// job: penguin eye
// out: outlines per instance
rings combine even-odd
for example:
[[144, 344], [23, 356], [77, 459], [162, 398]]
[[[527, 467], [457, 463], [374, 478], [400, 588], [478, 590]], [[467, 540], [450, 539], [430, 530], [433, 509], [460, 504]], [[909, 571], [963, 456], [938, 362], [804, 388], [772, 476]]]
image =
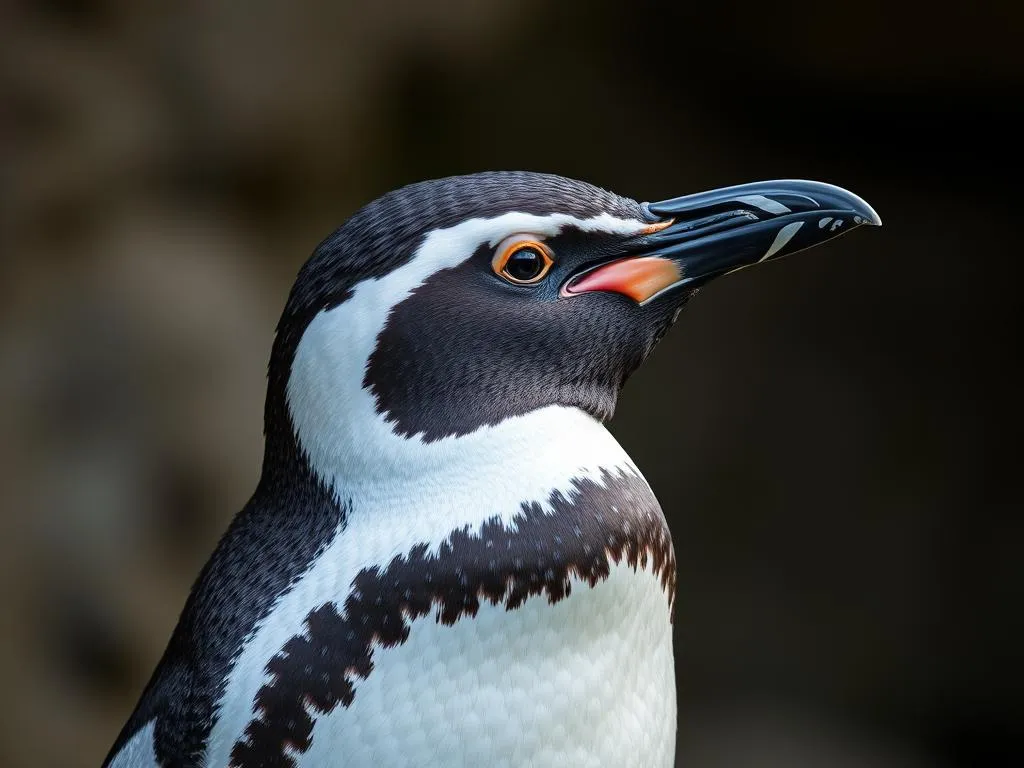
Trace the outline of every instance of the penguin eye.
[[549, 249], [539, 241], [523, 235], [515, 235], [502, 242], [496, 250], [492, 265], [493, 271], [507, 281], [519, 285], [535, 284], [545, 277], [553, 264], [553, 260]]

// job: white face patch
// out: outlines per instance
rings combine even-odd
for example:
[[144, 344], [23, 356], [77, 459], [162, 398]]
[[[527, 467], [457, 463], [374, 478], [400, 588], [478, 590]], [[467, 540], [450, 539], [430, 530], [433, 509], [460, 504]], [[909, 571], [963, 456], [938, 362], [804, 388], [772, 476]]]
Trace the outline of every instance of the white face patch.
[[463, 467], [481, 457], [493, 462], [495, 449], [517, 436], [536, 436], [532, 428], [515, 420], [481, 429], [471, 435], [425, 443], [419, 436], [407, 437], [397, 434], [377, 411], [374, 395], [362, 386], [367, 364], [392, 309], [438, 271], [453, 268], [471, 257], [483, 243], [492, 246], [518, 231], [550, 238], [568, 226], [591, 232], [605, 232], [623, 235], [635, 234], [650, 225], [645, 221], [616, 218], [606, 213], [586, 220], [560, 213], [543, 216], [512, 212], [490, 219], [474, 219], [428, 234], [410, 262], [381, 278], [370, 278], [356, 285], [350, 297], [336, 308], [320, 313], [311, 321], [297, 347], [287, 388], [287, 402], [300, 445], [315, 472], [341, 495], [356, 486], [387, 484], [450, 469], [453, 454], [458, 454]]

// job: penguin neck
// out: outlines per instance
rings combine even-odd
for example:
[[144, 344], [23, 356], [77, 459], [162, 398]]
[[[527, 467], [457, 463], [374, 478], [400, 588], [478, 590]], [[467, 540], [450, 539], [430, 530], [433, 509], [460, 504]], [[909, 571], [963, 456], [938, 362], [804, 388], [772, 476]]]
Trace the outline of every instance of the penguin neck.
[[465, 434], [428, 441], [417, 435], [410, 437], [393, 432], [390, 424], [380, 417], [353, 433], [330, 435], [296, 428], [295, 437], [299, 453], [314, 475], [343, 502], [359, 497], [405, 499], [414, 498], [425, 504], [443, 497], [449, 499], [464, 492], [474, 499], [506, 497], [522, 501], [547, 498], [553, 490], [564, 488], [572, 479], [618, 469], [637, 471], [627, 454], [599, 420], [578, 408], [552, 405]]
[[[338, 538], [338, 562], [384, 562], [424, 545], [435, 550], [456, 531], [479, 532], [488, 521], [514, 528], [526, 512], [554, 512], [557, 505], [580, 496], [581, 488], [606, 487], [609, 478], [630, 477], [647, 487], [637, 468], [600, 420], [576, 407], [554, 403], [462, 433], [431, 440], [398, 432], [362, 379], [379, 327], [359, 312], [345, 312], [346, 305], [316, 315], [293, 348], [291, 335], [282, 335], [271, 365], [267, 407], [267, 455], [264, 462], [263, 490], [274, 498], [273, 508], [294, 508], [296, 495], [304, 503], [330, 507], [340, 527], [351, 533]], [[339, 571], [341, 583], [350, 583], [353, 573]]]
[[344, 525], [354, 534], [346, 539], [359, 543], [359, 559], [386, 561], [423, 544], [433, 551], [457, 529], [476, 534], [488, 520], [515, 529], [518, 518], [531, 508], [551, 512], [557, 499], [575, 499], [581, 483], [605, 484], [608, 477], [640, 476], [629, 457], [599, 421], [576, 408], [549, 406], [464, 435], [429, 442], [381, 431], [361, 441], [332, 444], [327, 441], [314, 442], [312, 451], [303, 440], [298, 444], [312, 472], [331, 493], [336, 505], [344, 511]]
[[464, 433], [427, 440], [422, 434], [402, 434], [364, 383], [364, 372], [386, 318], [386, 307], [360, 297], [378, 288], [372, 281], [360, 285], [353, 298], [312, 318], [293, 347], [283, 344], [272, 359], [271, 388], [268, 392], [268, 454], [286, 455], [273, 445], [290, 445], [315, 476], [344, 503], [352, 496], [398, 494], [421, 499], [430, 494], [452, 494], [463, 488], [485, 496], [497, 487], [525, 502], [544, 498], [582, 471], [628, 469], [635, 472], [635, 466], [599, 420], [576, 407], [553, 403]]
[[[426, 517], [434, 515], [442, 527], [430, 529], [429, 534], [441, 534], [445, 520], [465, 525], [480, 522], [496, 514], [509, 523], [525, 504], [546, 503], [554, 494], [573, 495], [576, 481], [589, 479], [602, 483], [608, 473], [625, 472], [643, 477], [631, 459], [599, 419], [577, 407], [554, 404], [477, 429], [470, 433], [428, 441], [394, 431], [392, 424], [374, 410], [372, 395], [363, 390], [361, 397], [339, 402], [330, 398], [331, 387], [318, 387], [322, 400], [307, 394], [287, 399], [287, 383], [272, 366], [267, 405], [266, 447], [258, 495], [276, 509], [282, 497], [292, 498], [297, 492], [312, 503], [339, 509], [348, 524], [368, 509], [412, 507]], [[473, 511], [469, 518], [443, 512], [461, 509]]]

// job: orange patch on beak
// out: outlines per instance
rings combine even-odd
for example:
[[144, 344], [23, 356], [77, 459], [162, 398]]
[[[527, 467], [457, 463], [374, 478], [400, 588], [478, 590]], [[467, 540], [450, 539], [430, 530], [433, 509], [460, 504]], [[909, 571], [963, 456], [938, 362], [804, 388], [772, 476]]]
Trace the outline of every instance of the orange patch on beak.
[[635, 257], [622, 259], [597, 268], [566, 286], [565, 293], [572, 295], [597, 291], [615, 292], [627, 296], [640, 304], [681, 279], [682, 275], [675, 262], [659, 257]]

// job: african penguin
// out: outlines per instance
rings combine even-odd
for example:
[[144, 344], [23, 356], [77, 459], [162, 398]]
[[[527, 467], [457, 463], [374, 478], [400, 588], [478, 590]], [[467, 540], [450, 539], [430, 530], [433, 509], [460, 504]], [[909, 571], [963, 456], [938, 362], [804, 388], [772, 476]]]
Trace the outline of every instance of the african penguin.
[[881, 223], [869, 205], [844, 189], [810, 181], [766, 181], [644, 205], [582, 182], [540, 173], [492, 172], [417, 183], [387, 194], [360, 210], [323, 242], [300, 270], [278, 326], [269, 364], [262, 478], [198, 577], [163, 656], [104, 764], [112, 768], [304, 766], [669, 766], [675, 758], [676, 702], [672, 631], [676, 568], [671, 539], [658, 502], [639, 470], [605, 428], [625, 380], [642, 363], [700, 285], [715, 276], [815, 245], [862, 224]]

